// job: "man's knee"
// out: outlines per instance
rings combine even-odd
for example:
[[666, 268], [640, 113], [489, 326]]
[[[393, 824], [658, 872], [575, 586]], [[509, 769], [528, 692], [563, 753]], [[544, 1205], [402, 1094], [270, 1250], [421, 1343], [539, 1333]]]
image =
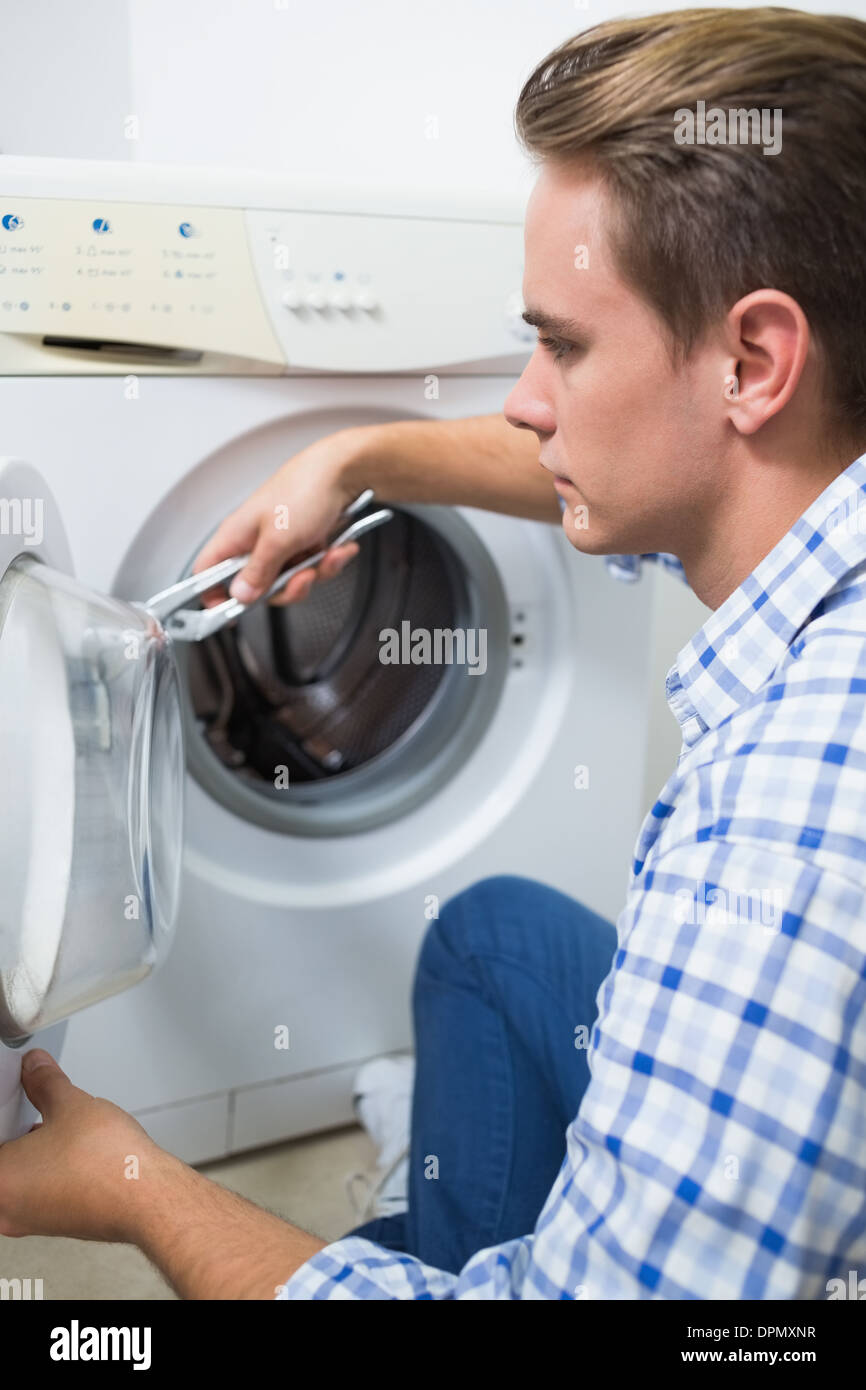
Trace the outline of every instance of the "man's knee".
[[[422, 943], [419, 968], [439, 959], [443, 951], [459, 959], [466, 959], [479, 951], [489, 950], [501, 942], [501, 936], [530, 925], [533, 915], [530, 904], [535, 896], [548, 890], [532, 880], [514, 875], [495, 875], [479, 881], [460, 892], [446, 902], [437, 918], [432, 921]], [[519, 910], [522, 903], [526, 908], [525, 914]]]

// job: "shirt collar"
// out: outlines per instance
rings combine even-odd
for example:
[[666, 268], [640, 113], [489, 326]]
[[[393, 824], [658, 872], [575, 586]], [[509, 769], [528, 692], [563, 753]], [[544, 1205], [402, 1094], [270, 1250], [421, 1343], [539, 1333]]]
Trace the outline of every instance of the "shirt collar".
[[724, 602], [680, 652], [666, 679], [667, 700], [681, 727], [685, 745], [692, 746], [706, 731], [719, 725], [765, 684], [816, 607], [845, 576], [866, 560], [866, 455], [860, 457], [831, 482], [741, 585]]

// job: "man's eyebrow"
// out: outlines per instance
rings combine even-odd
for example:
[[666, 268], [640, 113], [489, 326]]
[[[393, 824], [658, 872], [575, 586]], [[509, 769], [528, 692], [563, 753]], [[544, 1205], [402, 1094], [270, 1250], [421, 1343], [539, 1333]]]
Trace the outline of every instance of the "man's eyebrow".
[[523, 311], [522, 318], [527, 324], [560, 337], [581, 339], [586, 336], [585, 331], [576, 320], [548, 314], [540, 310], [530, 309]]

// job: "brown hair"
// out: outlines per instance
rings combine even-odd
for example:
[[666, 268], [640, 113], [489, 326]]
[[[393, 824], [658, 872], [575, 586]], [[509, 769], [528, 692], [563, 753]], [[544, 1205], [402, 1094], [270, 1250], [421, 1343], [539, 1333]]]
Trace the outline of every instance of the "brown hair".
[[[696, 9], [602, 23], [561, 44], [538, 65], [522, 89], [514, 116], [518, 136], [533, 157], [564, 164], [589, 157], [613, 197], [615, 254], [622, 274], [659, 312], [678, 355], [685, 357], [707, 328], [745, 294], [767, 286], [790, 294], [803, 308], [818, 346], [834, 423], [842, 435], [856, 439], [866, 424], [866, 22], [781, 8]], [[782, 152], [768, 157], [758, 143], [680, 144], [674, 140], [675, 112], [703, 101], [707, 108], [782, 110]]]

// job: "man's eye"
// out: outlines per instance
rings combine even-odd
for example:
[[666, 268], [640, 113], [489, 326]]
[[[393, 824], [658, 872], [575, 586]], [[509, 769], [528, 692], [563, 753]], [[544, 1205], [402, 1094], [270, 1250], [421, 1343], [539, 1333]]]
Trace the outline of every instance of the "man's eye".
[[556, 338], [543, 336], [539, 336], [538, 341], [545, 349], [551, 352], [555, 360], [559, 360], [573, 350], [573, 345]]

